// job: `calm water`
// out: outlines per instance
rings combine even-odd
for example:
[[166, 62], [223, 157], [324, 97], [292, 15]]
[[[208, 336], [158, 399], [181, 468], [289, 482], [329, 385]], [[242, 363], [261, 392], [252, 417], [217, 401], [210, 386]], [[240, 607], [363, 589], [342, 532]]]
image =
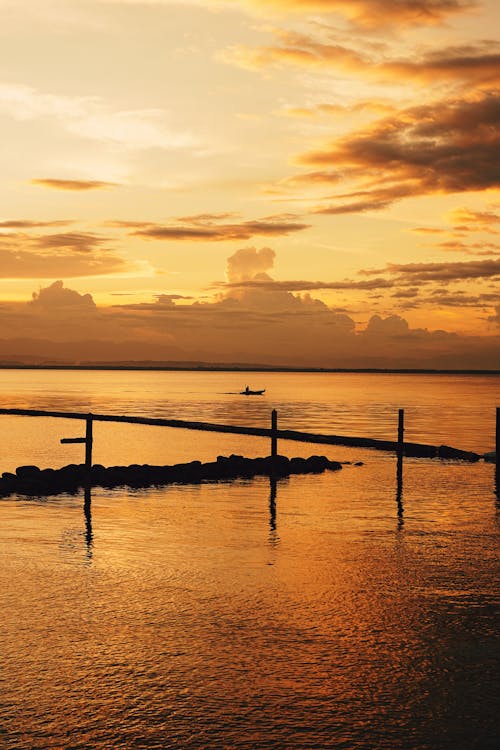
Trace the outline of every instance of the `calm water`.
[[[493, 465], [406, 460], [402, 496], [398, 498], [393, 456], [374, 452], [325, 446], [329, 457], [364, 462], [363, 466], [346, 465], [339, 473], [289, 478], [272, 487], [266, 479], [146, 490], [93, 490], [90, 506], [80, 497], [1, 500], [0, 565], [0, 747], [8, 750], [144, 748], [303, 748], [388, 749], [497, 748], [498, 731], [498, 544], [500, 516]], [[267, 426], [273, 408], [278, 408], [280, 426], [359, 435], [394, 437], [399, 406], [406, 409], [407, 438], [483, 451], [493, 449], [495, 406], [500, 405], [498, 377], [265, 374], [190, 373], [0, 372], [0, 405], [175, 417]], [[106, 464], [212, 458], [219, 453], [267, 454], [268, 441], [174, 430], [96, 424], [95, 459]], [[82, 446], [60, 446], [59, 437], [81, 434], [81, 423], [1, 416], [1, 472], [27, 462], [51, 467], [82, 459]], [[265, 397], [252, 399], [233, 395], [247, 383], [268, 389]], [[306, 456], [319, 447], [280, 443], [280, 452]]]

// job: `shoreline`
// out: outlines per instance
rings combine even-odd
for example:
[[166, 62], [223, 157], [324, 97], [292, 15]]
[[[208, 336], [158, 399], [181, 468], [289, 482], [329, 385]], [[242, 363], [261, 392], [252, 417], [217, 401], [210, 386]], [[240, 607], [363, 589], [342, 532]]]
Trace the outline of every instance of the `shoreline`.
[[0, 370], [27, 370], [90, 371], [155, 371], [178, 372], [204, 372], [265, 373], [320, 373], [333, 374], [337, 373], [382, 374], [400, 374], [465, 375], [500, 376], [500, 370], [496, 369], [489, 370], [481, 369], [395, 368], [338, 368], [277, 367], [261, 365], [207, 365], [169, 364], [164, 365], [128, 364], [40, 364], [7, 364], [0, 364]]

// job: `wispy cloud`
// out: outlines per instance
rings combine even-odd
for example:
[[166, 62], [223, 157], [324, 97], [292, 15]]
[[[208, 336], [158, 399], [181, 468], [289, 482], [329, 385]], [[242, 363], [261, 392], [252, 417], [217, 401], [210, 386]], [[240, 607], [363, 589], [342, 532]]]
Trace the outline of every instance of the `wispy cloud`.
[[458, 45], [424, 51], [420, 49], [406, 58], [391, 57], [387, 49], [359, 49], [351, 44], [347, 44], [308, 34], [285, 30], [275, 30], [276, 44], [252, 48], [247, 46], [235, 45], [227, 49], [222, 55], [225, 60], [246, 68], [258, 70], [277, 65], [294, 65], [300, 67], [309, 67], [338, 69], [373, 80], [389, 83], [410, 81], [424, 85], [435, 82], [450, 81], [463, 87], [499, 85], [500, 79], [500, 44], [493, 40], [485, 40], [472, 44]]
[[255, 236], [283, 236], [306, 229], [309, 225], [292, 219], [290, 215], [264, 218], [256, 220], [226, 223], [214, 221], [212, 216], [201, 215], [196, 217], [185, 217], [192, 219], [189, 223], [180, 219], [175, 222], [163, 225], [151, 224], [146, 224], [132, 232], [133, 235], [155, 240], [176, 241], [206, 241], [215, 242], [236, 240], [238, 241], [250, 239]]
[[168, 129], [164, 124], [169, 118], [168, 113], [160, 109], [142, 109], [120, 110], [114, 109], [100, 97], [73, 97], [44, 93], [34, 88], [18, 84], [5, 84], [0, 84], [0, 110], [17, 120], [24, 121], [40, 119], [50, 121], [73, 135], [92, 140], [107, 141], [132, 149], [143, 149], [158, 148], [167, 149], [190, 148], [199, 144], [197, 137], [183, 130]]
[[445, 282], [474, 279], [494, 278], [500, 275], [500, 258], [490, 260], [455, 262], [442, 262], [397, 264], [391, 263], [380, 269], [364, 269], [359, 272], [364, 275], [377, 275], [385, 273], [398, 276], [398, 282], [405, 281], [412, 284], [423, 282]]
[[80, 180], [66, 179], [44, 178], [37, 178], [30, 180], [31, 184], [52, 189], [67, 191], [86, 191], [118, 187], [118, 184], [109, 182], [94, 180]]

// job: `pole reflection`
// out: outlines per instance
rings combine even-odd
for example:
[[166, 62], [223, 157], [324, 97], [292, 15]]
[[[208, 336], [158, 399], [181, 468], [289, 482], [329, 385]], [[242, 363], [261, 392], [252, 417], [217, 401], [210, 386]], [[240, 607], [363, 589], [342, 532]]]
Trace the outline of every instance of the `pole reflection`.
[[402, 453], [398, 453], [397, 460], [396, 478], [397, 482], [396, 502], [397, 506], [398, 530], [402, 529], [404, 525], [404, 517], [403, 494], [403, 457]]
[[87, 551], [86, 554], [88, 560], [92, 559], [93, 545], [92, 515], [91, 512], [91, 488], [89, 485], [84, 488], [84, 503], [85, 533], [85, 539]]
[[277, 530], [277, 510], [276, 506], [277, 488], [277, 479], [270, 475], [270, 487], [269, 510], [269, 527], [270, 525], [269, 539], [271, 546], [276, 546], [279, 542], [279, 538]]

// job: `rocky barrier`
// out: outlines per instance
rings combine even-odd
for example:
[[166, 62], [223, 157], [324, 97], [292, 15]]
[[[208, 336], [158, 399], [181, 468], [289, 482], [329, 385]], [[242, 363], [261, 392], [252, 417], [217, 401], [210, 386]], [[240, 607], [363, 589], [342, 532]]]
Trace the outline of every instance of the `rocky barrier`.
[[0, 479], [0, 497], [15, 494], [31, 497], [38, 497], [63, 493], [73, 493], [82, 488], [97, 486], [108, 488], [123, 486], [138, 488], [167, 485], [173, 483], [199, 483], [203, 481], [220, 481], [241, 478], [250, 478], [260, 475], [279, 478], [295, 474], [322, 473], [326, 470], [336, 471], [342, 468], [342, 464], [317, 455], [306, 458], [288, 458], [282, 455], [251, 459], [234, 454], [228, 457], [219, 456], [216, 461], [205, 463], [198, 461], [164, 466], [146, 465], [115, 466], [105, 467], [96, 463], [88, 472], [84, 464], [71, 464], [59, 469], [41, 469], [36, 466], [19, 466], [14, 473], [4, 472]]

